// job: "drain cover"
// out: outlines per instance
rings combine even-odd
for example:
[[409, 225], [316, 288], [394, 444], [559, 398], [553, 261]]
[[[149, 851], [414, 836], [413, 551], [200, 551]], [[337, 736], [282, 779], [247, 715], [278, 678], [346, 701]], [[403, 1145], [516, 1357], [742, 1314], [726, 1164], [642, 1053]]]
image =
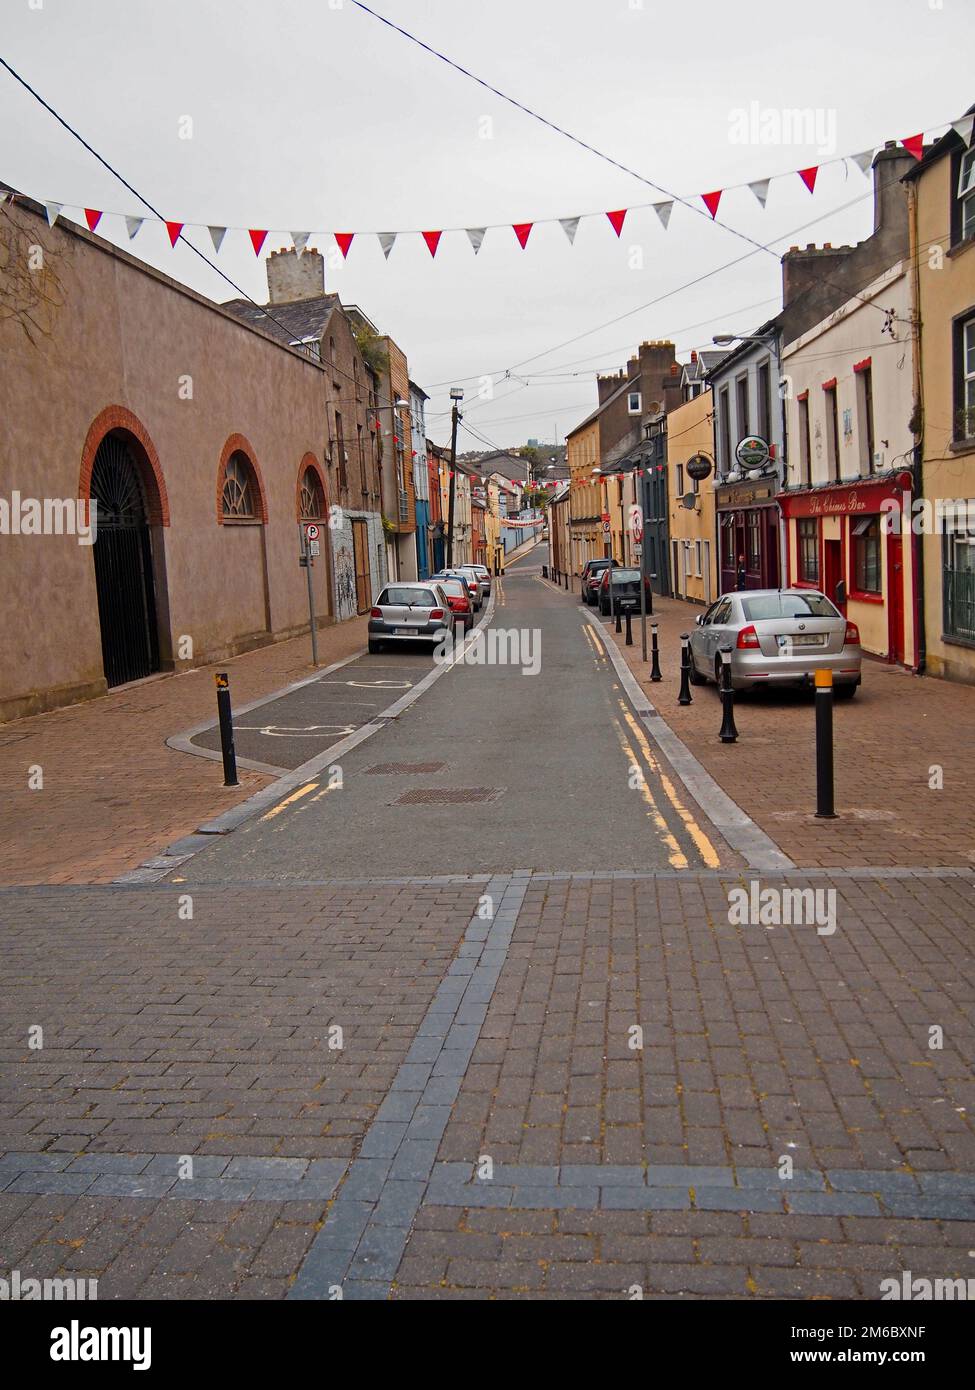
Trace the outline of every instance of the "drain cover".
[[442, 762], [422, 762], [418, 763], [396, 762], [388, 762], [375, 765], [365, 770], [366, 775], [398, 775], [431, 774], [442, 771], [447, 765]]
[[437, 789], [420, 789], [404, 792], [390, 804], [395, 805], [427, 805], [481, 803], [496, 801], [504, 790], [496, 788], [439, 788]]

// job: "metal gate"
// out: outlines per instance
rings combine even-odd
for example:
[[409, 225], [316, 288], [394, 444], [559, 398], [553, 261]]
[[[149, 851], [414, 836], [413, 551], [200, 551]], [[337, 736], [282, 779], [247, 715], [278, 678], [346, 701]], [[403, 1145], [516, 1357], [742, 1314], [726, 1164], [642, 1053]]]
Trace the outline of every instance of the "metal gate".
[[91, 500], [96, 504], [97, 538], [93, 547], [104, 670], [109, 688], [145, 677], [159, 669], [158, 638], [151, 545], [145, 502], [137, 464], [128, 443], [118, 435], [107, 435], [98, 448], [91, 475]]

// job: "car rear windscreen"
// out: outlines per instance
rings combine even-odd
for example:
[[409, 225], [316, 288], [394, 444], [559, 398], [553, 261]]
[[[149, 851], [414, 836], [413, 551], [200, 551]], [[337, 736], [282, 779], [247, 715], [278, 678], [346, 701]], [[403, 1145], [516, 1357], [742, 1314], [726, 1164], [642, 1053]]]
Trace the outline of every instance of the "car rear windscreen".
[[379, 600], [377, 606], [392, 605], [400, 606], [431, 607], [437, 606], [437, 601], [433, 592], [427, 589], [414, 589], [402, 587], [389, 587], [384, 591]]
[[621, 569], [614, 570], [612, 583], [615, 585], [634, 583], [639, 583], [640, 577], [640, 571], [636, 569]]
[[802, 618], [810, 616], [830, 618], [838, 616], [837, 611], [825, 596], [815, 593], [808, 594], [778, 594], [764, 595], [752, 598], [742, 597], [741, 602], [745, 617], [750, 621], [783, 618]]

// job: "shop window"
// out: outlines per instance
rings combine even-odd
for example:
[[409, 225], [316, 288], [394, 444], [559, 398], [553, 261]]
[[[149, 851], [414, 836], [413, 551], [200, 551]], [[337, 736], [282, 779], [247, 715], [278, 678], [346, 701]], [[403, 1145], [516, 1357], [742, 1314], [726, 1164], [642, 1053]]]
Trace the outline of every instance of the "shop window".
[[735, 546], [735, 531], [733, 514], [728, 513], [723, 519], [721, 533], [722, 566], [726, 569], [734, 569], [736, 565]]
[[747, 570], [753, 574], [759, 572], [761, 567], [760, 514], [756, 511], [750, 511], [747, 517]]
[[797, 541], [798, 579], [804, 583], [818, 584], [820, 572], [819, 561], [819, 526], [817, 518], [800, 518], [797, 523]]
[[878, 595], [882, 592], [881, 569], [881, 546], [879, 516], [858, 518], [852, 529], [854, 585], [858, 592]]

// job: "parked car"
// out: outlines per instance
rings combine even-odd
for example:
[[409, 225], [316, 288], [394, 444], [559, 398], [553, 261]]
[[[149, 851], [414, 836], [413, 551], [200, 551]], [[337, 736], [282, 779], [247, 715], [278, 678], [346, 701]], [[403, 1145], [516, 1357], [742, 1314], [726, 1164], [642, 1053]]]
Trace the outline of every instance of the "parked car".
[[477, 586], [478, 599], [476, 607], [479, 609], [490, 592], [490, 579], [484, 567], [471, 564], [466, 564], [459, 567], [462, 572], [472, 578]]
[[478, 575], [482, 588], [485, 597], [490, 596], [492, 589], [492, 581], [490, 569], [486, 565], [480, 564], [473, 564], [468, 567], [475, 571]]
[[474, 611], [479, 611], [482, 604], [482, 599], [480, 585], [478, 579], [468, 566], [462, 566], [458, 565], [451, 568], [446, 568], [438, 572], [437, 578], [442, 576], [458, 578], [467, 586]]
[[449, 604], [449, 597], [442, 586], [429, 582], [395, 582], [385, 586], [371, 610], [368, 625], [368, 651], [377, 654], [387, 642], [426, 641], [435, 646], [448, 637], [453, 637], [456, 619]]
[[604, 570], [610, 566], [617, 566], [618, 562], [608, 557], [601, 557], [588, 560], [584, 566], [581, 577], [581, 595], [583, 603], [594, 606], [598, 598], [598, 588]]
[[[641, 570], [634, 568], [612, 568], [605, 566], [601, 573], [597, 595], [600, 613], [604, 616], [608, 616], [612, 613], [641, 612], [640, 591]], [[652, 592], [648, 575], [644, 580], [646, 595], [646, 613], [652, 613]], [[610, 582], [612, 582], [612, 596], [610, 592]]]
[[861, 682], [861, 651], [859, 631], [822, 592], [809, 589], [745, 590], [723, 595], [698, 618], [690, 637], [691, 683], [702, 684], [709, 678], [720, 681], [721, 649], [731, 646], [731, 680], [734, 689], [746, 689], [769, 685], [812, 686], [816, 669], [831, 668], [835, 695], [842, 699], [852, 698]]
[[474, 622], [473, 607], [469, 587], [463, 578], [452, 574], [441, 573], [432, 577], [431, 582], [440, 586], [456, 622], [460, 622], [466, 632], [472, 627]]

